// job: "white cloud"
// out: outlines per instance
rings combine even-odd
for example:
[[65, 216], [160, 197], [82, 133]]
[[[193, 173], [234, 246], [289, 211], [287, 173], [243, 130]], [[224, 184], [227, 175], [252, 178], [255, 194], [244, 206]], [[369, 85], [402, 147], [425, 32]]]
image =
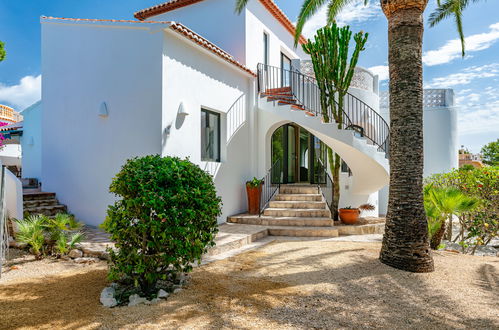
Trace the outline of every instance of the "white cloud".
[[35, 76], [26, 76], [21, 79], [19, 84], [10, 86], [5, 85], [0, 83], [0, 103], [8, 103], [12, 105], [18, 111], [22, 110], [36, 102], [41, 99], [41, 75]]
[[389, 68], [388, 66], [380, 65], [379, 66], [375, 66], [368, 68], [372, 73], [379, 76], [379, 81], [389, 80]]
[[[345, 6], [343, 10], [339, 13], [336, 19], [337, 23], [342, 26], [356, 23], [364, 22], [372, 19], [381, 14], [381, 10], [379, 4], [370, 2], [365, 6], [363, 0], [357, 0]], [[303, 34], [304, 35], [309, 38], [313, 37], [316, 31], [327, 24], [327, 5], [325, 5], [312, 17], [307, 22], [304, 27]]]
[[464, 69], [460, 72], [447, 75], [448, 76], [433, 78], [429, 83], [425, 83], [424, 88], [449, 88], [454, 86], [470, 84], [473, 80], [478, 79], [495, 77], [499, 76], [499, 63], [493, 63], [489, 64], [480, 66], [474, 66]]
[[497, 126], [499, 128], [499, 100], [487, 93], [494, 91], [499, 92], [499, 88], [490, 86], [482, 90], [474, 90], [470, 89], [456, 90], [455, 105], [458, 111], [458, 131], [460, 136], [464, 135], [485, 134], [498, 134]]
[[[426, 66], [431, 66], [448, 63], [457, 58], [461, 58], [461, 43], [459, 39], [448, 40], [447, 43], [438, 49], [428, 51], [423, 54], [423, 61]], [[490, 30], [489, 32], [471, 35], [465, 38], [466, 52], [467, 54], [478, 51], [485, 50], [499, 40], [499, 22], [489, 26]]]

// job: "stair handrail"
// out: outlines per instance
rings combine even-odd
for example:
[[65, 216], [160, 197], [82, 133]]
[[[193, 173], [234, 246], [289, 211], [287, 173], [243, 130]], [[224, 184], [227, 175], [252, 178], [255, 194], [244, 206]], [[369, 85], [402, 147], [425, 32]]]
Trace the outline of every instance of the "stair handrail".
[[246, 94], [242, 94], [235, 100], [226, 113], [227, 123], [227, 134], [226, 132], [227, 138], [227, 145], [232, 138], [243, 125], [246, 121], [246, 97], [245, 99]]
[[279, 170], [278, 173], [280, 173], [280, 158], [276, 162], [274, 162], [265, 175], [262, 179], [263, 180], [261, 196], [260, 201], [260, 205], [259, 216], [261, 216], [264, 210], [267, 206], [276, 193], [280, 188], [280, 180], [276, 183], [272, 182], [274, 171]]
[[[295, 69], [289, 70], [260, 63], [257, 68], [258, 78], [258, 92], [261, 93], [271, 90], [277, 90], [281, 88], [289, 88], [291, 95], [295, 98], [296, 102], [308, 112], [318, 117], [322, 118], [322, 109], [320, 99], [320, 90], [315, 78], [301, 73]], [[356, 126], [363, 127], [363, 136], [377, 146], [379, 151], [383, 151], [388, 158], [389, 148], [389, 126], [381, 115], [364, 102], [348, 92], [344, 99], [344, 106], [341, 110], [342, 122], [341, 129], [351, 129]], [[327, 115], [332, 119], [332, 109], [328, 108]], [[339, 103], [335, 100], [335, 105], [339, 108]], [[366, 128], [360, 124], [365, 123]]]
[[335, 216], [334, 215], [334, 211], [332, 209], [333, 202], [334, 196], [334, 184], [332, 179], [327, 170], [327, 168], [319, 158], [318, 161], [322, 168], [324, 177], [324, 180], [318, 180], [319, 182], [317, 185], [321, 192], [331, 213], [331, 217]]

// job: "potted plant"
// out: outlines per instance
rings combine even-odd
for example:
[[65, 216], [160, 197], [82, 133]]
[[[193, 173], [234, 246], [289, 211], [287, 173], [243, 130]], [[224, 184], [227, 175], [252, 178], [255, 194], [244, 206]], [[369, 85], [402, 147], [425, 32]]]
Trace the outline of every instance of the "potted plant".
[[367, 210], [374, 210], [375, 206], [371, 204], [362, 204], [357, 208], [353, 208], [349, 206], [345, 208], [340, 208], [339, 211], [339, 216], [341, 220], [344, 224], [348, 224], [351, 225], [356, 223], [357, 222], [361, 212]]
[[255, 176], [252, 180], [246, 182], [246, 187], [248, 202], [248, 212], [251, 214], [259, 214], [260, 210], [260, 203], [262, 187], [264, 181], [256, 178]]

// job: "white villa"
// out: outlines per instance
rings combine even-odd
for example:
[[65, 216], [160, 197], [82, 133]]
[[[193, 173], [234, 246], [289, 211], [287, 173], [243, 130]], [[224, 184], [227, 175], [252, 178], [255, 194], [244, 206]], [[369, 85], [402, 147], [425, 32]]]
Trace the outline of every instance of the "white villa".
[[[134, 13], [136, 20], [112, 20], [42, 17], [42, 100], [40, 141], [35, 141], [41, 155], [30, 159], [42, 159], [34, 167], [43, 191], [56, 192], [59, 202], [86, 224], [98, 225], [105, 219], [107, 206], [115, 200], [108, 190], [112, 178], [128, 158], [150, 154], [186, 157], [213, 175], [218, 192], [223, 201], [222, 224], [228, 217], [247, 211], [245, 182], [253, 177], [266, 178], [263, 195], [264, 217], [331, 218], [327, 204], [332, 198], [331, 183], [325, 166], [327, 162], [326, 145], [340, 155], [345, 163], [342, 170], [340, 207], [371, 203], [377, 207], [364, 215], [377, 216], [384, 213], [389, 175], [388, 156], [389, 126], [381, 114], [377, 75], [358, 67], [345, 102], [344, 123], [340, 130], [335, 123], [323, 123], [318, 100], [319, 90], [314, 80], [309, 58], [300, 47], [294, 48], [294, 26], [272, 0], [252, 0], [240, 15], [234, 14], [234, 5], [224, 0], [174, 0]], [[286, 190], [318, 196], [295, 200], [280, 196]]]

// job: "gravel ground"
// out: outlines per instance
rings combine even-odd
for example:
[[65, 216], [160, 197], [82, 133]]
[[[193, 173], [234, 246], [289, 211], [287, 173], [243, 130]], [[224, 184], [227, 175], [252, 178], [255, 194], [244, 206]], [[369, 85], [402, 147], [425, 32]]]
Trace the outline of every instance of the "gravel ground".
[[476, 257], [443, 252], [435, 252], [436, 272], [428, 274], [412, 274], [393, 269], [380, 263], [377, 259], [381, 243], [371, 242], [298, 241], [277, 241], [262, 248], [196, 268], [186, 289], [153, 306], [139, 306], [108, 309], [99, 304], [99, 293], [106, 284], [106, 265], [101, 262], [92, 265], [76, 266], [66, 262], [32, 261], [17, 265], [18, 269], [7, 272], [0, 282], [0, 328], [31, 328], [44, 329], [75, 328], [123, 328], [127, 329], [148, 328], [259, 328], [263, 329], [314, 328], [356, 329], [363, 328], [414, 329], [499, 329], [499, 310], [497, 299], [499, 292], [499, 257]]

